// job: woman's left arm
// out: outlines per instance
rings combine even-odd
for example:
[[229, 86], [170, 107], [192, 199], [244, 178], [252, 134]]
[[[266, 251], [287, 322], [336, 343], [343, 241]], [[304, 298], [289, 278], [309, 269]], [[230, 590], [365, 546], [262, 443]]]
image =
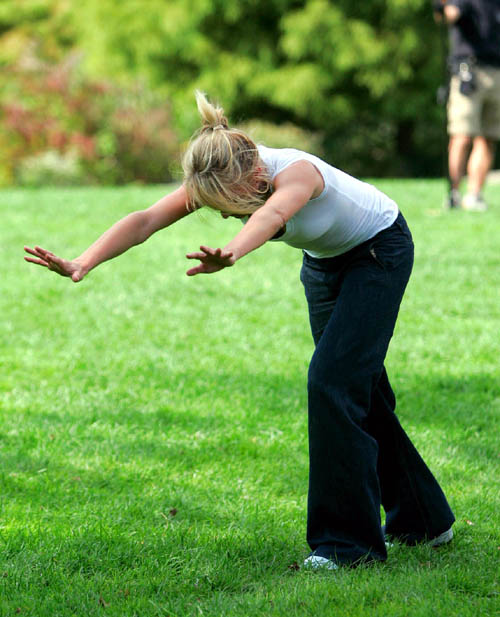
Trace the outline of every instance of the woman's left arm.
[[233, 265], [237, 260], [261, 246], [275, 235], [279, 230], [285, 226], [287, 221], [303, 207], [310, 199], [320, 194], [323, 189], [323, 178], [313, 164], [306, 161], [298, 161], [287, 168], [276, 176], [274, 183], [274, 192], [264, 205], [254, 212], [238, 234], [223, 248], [214, 249], [206, 246], [201, 246], [200, 251], [187, 254], [187, 259], [199, 259], [199, 265], [187, 271], [188, 276], [192, 276], [201, 273], [211, 273]]

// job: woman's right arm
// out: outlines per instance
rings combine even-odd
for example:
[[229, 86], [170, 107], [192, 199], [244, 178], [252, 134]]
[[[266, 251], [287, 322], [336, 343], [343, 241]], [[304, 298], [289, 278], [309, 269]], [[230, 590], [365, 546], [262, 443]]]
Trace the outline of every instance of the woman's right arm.
[[185, 189], [183, 185], [179, 189], [161, 199], [146, 210], [133, 212], [117, 222], [75, 260], [65, 260], [38, 246], [32, 248], [24, 247], [26, 252], [33, 257], [25, 257], [26, 261], [45, 267], [63, 276], [69, 277], [75, 282], [81, 281], [88, 272], [100, 264], [123, 253], [133, 246], [140, 244], [149, 238], [153, 233], [174, 223], [190, 213], [187, 207], [187, 194]]

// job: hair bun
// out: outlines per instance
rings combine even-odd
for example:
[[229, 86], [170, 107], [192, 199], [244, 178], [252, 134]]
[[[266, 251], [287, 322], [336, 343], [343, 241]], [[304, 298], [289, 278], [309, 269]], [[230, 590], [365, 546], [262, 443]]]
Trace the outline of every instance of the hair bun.
[[222, 107], [211, 104], [207, 99], [204, 93], [197, 91], [195, 93], [197, 105], [202, 121], [202, 130], [207, 130], [228, 129], [229, 126]]

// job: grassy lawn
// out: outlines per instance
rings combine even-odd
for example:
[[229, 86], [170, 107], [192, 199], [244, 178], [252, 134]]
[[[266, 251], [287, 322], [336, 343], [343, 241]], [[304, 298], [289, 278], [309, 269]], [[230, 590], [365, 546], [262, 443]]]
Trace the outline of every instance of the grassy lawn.
[[306, 406], [306, 370], [313, 347], [298, 273], [301, 253], [282, 244], [269, 244], [221, 274], [188, 278], [184, 273], [190, 264], [183, 255], [203, 243], [222, 246], [241, 225], [204, 212], [189, 217], [113, 262], [104, 264], [78, 285], [23, 262], [22, 244], [38, 244], [66, 257], [75, 257], [116, 219], [161, 197], [166, 187], [56, 190], [5, 190], [0, 193], [2, 267], [0, 289], [0, 615], [42, 616], [285, 616], [475, 617], [499, 614], [500, 513], [499, 485], [500, 339], [500, 187], [489, 186], [486, 196], [493, 205], [486, 214], [441, 211], [443, 184], [437, 181], [385, 181], [376, 183], [398, 201], [412, 228], [416, 245], [416, 263], [386, 364], [398, 398], [398, 415], [442, 485], [456, 514], [455, 541], [443, 548], [394, 546], [386, 564], [317, 574], [296, 569], [308, 552], [305, 540], [307, 473]]

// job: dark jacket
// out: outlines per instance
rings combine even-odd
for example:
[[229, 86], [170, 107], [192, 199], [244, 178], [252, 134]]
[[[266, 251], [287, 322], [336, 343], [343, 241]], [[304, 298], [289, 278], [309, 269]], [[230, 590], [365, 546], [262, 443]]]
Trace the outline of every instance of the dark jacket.
[[478, 63], [500, 67], [500, 0], [448, 0], [445, 4], [457, 6], [461, 10], [461, 15], [458, 21], [450, 27], [450, 59], [452, 63], [457, 63], [464, 59], [475, 58]]

